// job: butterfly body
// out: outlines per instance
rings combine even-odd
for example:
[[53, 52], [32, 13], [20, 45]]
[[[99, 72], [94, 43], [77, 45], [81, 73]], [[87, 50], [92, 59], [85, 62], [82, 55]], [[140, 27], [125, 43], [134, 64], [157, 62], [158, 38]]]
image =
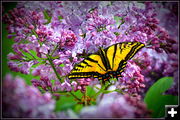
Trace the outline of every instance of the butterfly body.
[[123, 43], [118, 43], [110, 46], [106, 48], [105, 49], [101, 48], [95, 53], [90, 55], [89, 56], [79, 63], [75, 65], [73, 69], [68, 76], [69, 79], [82, 78], [88, 78], [92, 77], [97, 78], [100, 80], [106, 81], [107, 80], [113, 77], [116, 78], [121, 77], [121, 73], [123, 72], [128, 60], [130, 60], [139, 50], [145, 46], [145, 45], [139, 42], [121, 42]]

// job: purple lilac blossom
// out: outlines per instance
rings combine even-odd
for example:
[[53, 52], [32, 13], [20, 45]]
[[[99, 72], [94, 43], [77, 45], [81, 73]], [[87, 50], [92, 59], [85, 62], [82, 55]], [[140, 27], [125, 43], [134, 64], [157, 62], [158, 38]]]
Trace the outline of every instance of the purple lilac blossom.
[[[52, 90], [51, 80], [55, 79], [56, 80], [57, 80], [56, 76], [52, 68], [52, 67], [47, 59], [47, 55], [52, 55], [52, 57], [56, 57], [61, 58], [61, 64], [65, 64], [65, 67], [58, 67], [59, 63], [55, 64], [56, 71], [61, 75], [65, 75], [69, 73], [70, 69], [72, 69], [72, 63], [68, 60], [71, 55], [71, 54], [70, 50], [74, 47], [77, 40], [76, 35], [70, 30], [61, 28], [62, 26], [58, 29], [57, 28], [53, 29], [50, 28], [52, 24], [48, 25], [43, 25], [46, 21], [43, 17], [43, 11], [41, 10], [36, 12], [28, 8], [28, 3], [27, 6], [20, 5], [22, 6], [13, 10], [15, 11], [10, 11], [10, 15], [5, 14], [4, 19], [6, 23], [11, 23], [11, 25], [8, 25], [7, 28], [10, 32], [10, 33], [15, 32], [14, 39], [16, 43], [13, 46], [13, 47], [15, 54], [11, 52], [8, 56], [8, 57], [11, 61], [10, 62], [9, 60], [8, 65], [12, 71], [20, 72], [24, 74], [30, 74], [30, 70], [31, 66], [39, 63], [43, 61], [48, 65], [41, 65], [35, 68], [32, 68], [32, 74], [36, 76], [40, 76], [40, 80], [38, 80], [38, 83], [35, 79], [31, 81], [38, 86], [40, 85], [44, 90], [47, 90], [47, 87], [51, 87], [50, 91], [51, 90]], [[25, 52], [29, 54], [34, 58], [28, 58], [28, 57], [24, 52]], [[35, 57], [30, 50], [36, 52], [36, 53]], [[76, 56], [73, 60], [73, 61], [77, 61]], [[29, 16], [24, 16], [24, 14], [31, 15]], [[40, 57], [41, 61], [37, 61]], [[13, 61], [11, 60], [18, 60], [20, 61]]]
[[143, 92], [142, 89], [143, 88], [145, 88], [144, 79], [144, 77], [141, 72], [142, 72], [142, 68], [141, 70], [140, 67], [136, 65], [134, 61], [133, 62], [132, 60], [128, 62], [127, 67], [125, 70], [124, 74], [123, 72], [122, 75], [124, 77], [119, 78], [117, 83], [116, 84], [117, 88], [122, 90], [122, 91], [130, 94], [134, 96], [138, 96], [139, 94]]
[[[60, 76], [66, 76], [72, 70], [74, 63], [77, 63], [83, 59], [78, 56], [85, 51], [86, 54], [96, 52], [99, 46], [101, 46], [105, 48], [111, 45], [119, 42], [136, 41], [144, 43], [147, 47], [142, 49], [142, 51], [138, 52], [128, 64], [123, 74], [125, 76], [117, 81], [117, 88], [122, 89], [122, 87], [130, 94], [134, 94], [136, 93], [142, 95], [143, 89], [148, 89], [153, 82], [164, 76], [173, 76], [175, 79], [175, 83], [177, 83], [177, 76], [175, 76], [178, 71], [178, 37], [177, 33], [178, 29], [177, 24], [178, 23], [176, 11], [176, 8], [171, 7], [176, 3], [169, 3], [164, 5], [161, 3], [117, 1], [107, 2], [109, 1], [99, 2], [37, 2], [19, 2], [17, 7], [4, 16], [3, 20], [7, 23], [7, 29], [9, 33], [9, 37], [14, 37], [14, 42], [13, 49], [15, 53], [10, 53], [8, 56], [9, 60], [8, 65], [11, 70], [25, 74], [30, 74], [31, 68], [34, 76], [40, 76], [40, 80], [32, 80], [32, 83], [36, 86], [40, 86], [45, 90], [49, 90], [53, 91], [60, 90], [81, 90], [83, 93], [85, 86], [88, 86], [93, 79], [89, 78], [78, 79], [73, 82], [64, 79], [60, 83], [48, 59], [47, 55], [51, 55], [51, 59], [57, 72]], [[30, 50], [36, 51], [36, 57], [27, 58], [25, 52], [31, 54]], [[46, 63], [34, 68], [30, 67], [43, 62]], [[44, 12], [48, 14], [50, 21], [44, 16]], [[50, 80], [55, 80], [57, 84], [52, 85]], [[177, 94], [177, 86], [172, 88]], [[65, 67], [60, 67], [63, 63]]]
[[179, 25], [178, 18], [178, 6], [177, 2], [166, 2], [162, 5], [163, 4], [159, 4], [160, 10], [157, 10], [158, 18], [161, 21], [160, 26], [161, 26], [165, 29], [166, 29], [169, 35], [169, 39], [170, 38], [168, 43], [170, 44], [171, 49], [172, 49], [170, 53], [168, 53], [168, 58], [166, 62], [165, 61], [165, 66], [166, 66], [163, 72], [163, 75], [168, 76], [166, 75], [173, 76], [174, 78], [174, 83], [171, 89], [166, 92], [169, 94], [179, 95], [178, 94], [178, 74], [179, 70], [178, 69], [179, 65], [178, 63], [178, 59], [179, 49], [178, 51], [179, 46], [178, 33], [179, 30], [178, 25]]

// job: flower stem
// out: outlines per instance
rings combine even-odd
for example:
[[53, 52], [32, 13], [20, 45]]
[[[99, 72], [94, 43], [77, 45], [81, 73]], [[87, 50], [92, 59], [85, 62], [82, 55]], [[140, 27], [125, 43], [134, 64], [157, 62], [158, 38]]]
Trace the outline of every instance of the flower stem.
[[93, 97], [95, 97], [96, 98], [105, 88], [106, 87], [101, 84], [101, 88], [100, 89]]
[[81, 101], [81, 99], [80, 99], [75, 95], [71, 92], [68, 92], [79, 101]]
[[[107, 90], [110, 86], [112, 84], [107, 84], [109, 85], [105, 86], [104, 90]], [[104, 93], [102, 93], [100, 97], [100, 99], [101, 101], [104, 95]]]
[[86, 107], [87, 105], [87, 98], [86, 100], [87, 96], [87, 90], [85, 86], [84, 98], [85, 104]]
[[29, 52], [26, 52], [34, 58], [35, 61], [37, 59], [33, 56], [35, 55], [33, 55]]
[[54, 50], [52, 52], [50, 56], [52, 56], [57, 49], [58, 47], [58, 45], [56, 45]]
[[[36, 37], [38, 39], [38, 36], [36, 32], [34, 31], [36, 30], [32, 30], [32, 32]], [[39, 43], [41, 47], [42, 45], [42, 44], [40, 40], [38, 40], [38, 44]]]
[[63, 82], [58, 73], [56, 70], [56, 69], [49, 55], [46, 55], [50, 64], [54, 71], [57, 77], [61, 83]]
[[[51, 56], [47, 55], [46, 55], [50, 64], [52, 67], [57, 77], [61, 83], [63, 82], [56, 70], [56, 69], [51, 59]], [[75, 95], [71, 92], [69, 92], [71, 95], [79, 101], [81, 101], [81, 99], [80, 99]]]

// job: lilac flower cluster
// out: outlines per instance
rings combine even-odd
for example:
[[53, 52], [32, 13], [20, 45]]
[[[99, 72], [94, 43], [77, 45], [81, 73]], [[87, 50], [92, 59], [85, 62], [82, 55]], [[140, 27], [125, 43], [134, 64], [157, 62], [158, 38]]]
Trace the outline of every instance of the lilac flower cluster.
[[130, 118], [149, 117], [150, 111], [148, 111], [145, 104], [137, 98], [135, 97], [130, 97], [130, 96], [126, 94], [127, 95], [121, 95], [117, 93], [113, 92], [114, 93], [111, 93], [104, 95], [101, 101], [99, 101], [97, 106], [91, 106], [85, 107], [81, 110], [80, 114], [80, 118]]
[[[63, 24], [56, 26], [53, 23], [46, 25], [47, 20], [44, 15], [43, 10], [44, 6], [49, 3], [40, 4], [40, 6], [34, 9], [29, 8], [29, 3], [25, 4], [26, 3], [20, 3], [18, 7], [14, 9], [4, 16], [4, 20], [7, 24], [7, 28], [9, 32], [9, 37], [14, 37], [15, 44], [12, 46], [15, 53], [11, 53], [7, 56], [9, 60], [8, 65], [11, 70], [16, 72], [20, 72], [24, 74], [31, 74], [31, 73], [35, 76], [40, 76], [40, 80], [33, 79], [32, 82], [35, 86], [39, 86], [45, 90], [50, 90], [52, 91], [57, 89], [53, 88], [51, 80], [57, 80], [61, 78], [56, 75], [58, 74], [64, 76], [68, 74], [72, 68], [72, 63], [78, 61], [75, 55], [73, 59], [71, 50], [74, 48], [76, 41], [77, 43], [77, 38], [74, 32], [68, 29], [63, 29]], [[55, 5], [61, 7], [61, 4], [58, 2], [49, 2], [52, 4], [49, 10], [54, 9]], [[67, 84], [61, 80], [62, 86]], [[52, 15], [53, 13], [46, 12], [46, 14]], [[33, 65], [37, 65], [38, 66], [33, 68]], [[64, 67], [60, 67], [60, 65], [65, 65]], [[33, 10], [38, 9], [38, 12]], [[66, 87], [64, 88], [71, 89]]]
[[138, 96], [139, 94], [143, 92], [142, 89], [143, 88], [145, 88], [144, 79], [144, 77], [141, 72], [143, 70], [141, 69], [140, 68], [140, 67], [136, 65], [134, 61], [129, 61], [128, 65], [127, 63], [127, 68], [123, 74], [122, 72], [122, 76], [125, 76], [118, 79], [120, 80], [116, 83], [116, 87], [121, 90], [134, 96]]
[[178, 21], [178, 4], [175, 2], [167, 2], [162, 5], [161, 3], [159, 6], [162, 9], [158, 10], [157, 9], [158, 15], [159, 16], [157, 16], [161, 22], [160, 25], [161, 27], [165, 29], [169, 36], [168, 36], [167, 40], [168, 46], [170, 50], [169, 50], [167, 55], [167, 59], [164, 63], [164, 67], [163, 74], [165, 76], [173, 76], [174, 78], [174, 85], [172, 87], [167, 93], [170, 94], [178, 95], [178, 71], [179, 73], [178, 66], [179, 68], [178, 60], [179, 62], [178, 57], [179, 52], [178, 47], [179, 49], [178, 32], [179, 28], [178, 27], [179, 22]]
[[8, 74], [3, 81], [2, 89], [3, 89], [2, 95], [3, 95], [2, 101], [3, 107], [2, 105], [3, 113], [3, 117], [13, 118], [12, 117], [20, 118], [24, 117], [25, 118], [53, 118], [55, 117], [55, 113], [53, 113], [53, 111], [55, 107], [55, 100], [53, 100], [50, 93], [46, 93], [42, 94], [41, 93], [38, 89], [32, 86], [28, 86], [26, 85], [24, 80], [19, 77], [17, 77], [13, 78], [12, 75]]
[[[157, 27], [157, 35], [153, 38], [156, 39], [156, 45], [160, 48], [150, 49], [144, 48], [142, 51], [142, 55], [138, 57], [140, 59], [135, 60], [136, 64], [140, 66], [141, 69], [143, 69], [142, 73], [145, 77], [146, 84], [146, 91], [154, 82], [155, 81], [164, 76], [173, 76], [174, 78], [174, 86], [172, 86], [172, 88], [168, 93], [176, 95], [178, 95], [178, 85], [177, 87], [178, 79], [177, 75], [178, 71], [178, 37], [177, 39], [178, 33], [177, 34], [178, 28], [177, 27], [178, 22], [177, 15], [171, 9], [167, 9], [163, 4], [159, 3], [153, 5], [155, 6], [153, 7], [157, 14], [156, 18], [160, 21]], [[174, 3], [167, 3], [170, 8], [174, 8], [171, 6], [176, 6], [176, 4]], [[173, 28], [171, 27], [174, 26]]]

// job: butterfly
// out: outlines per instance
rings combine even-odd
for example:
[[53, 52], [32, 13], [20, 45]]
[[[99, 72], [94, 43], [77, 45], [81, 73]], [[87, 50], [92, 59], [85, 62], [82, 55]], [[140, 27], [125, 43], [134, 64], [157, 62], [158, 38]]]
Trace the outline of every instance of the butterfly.
[[100, 47], [98, 51], [95, 53], [91, 54], [88, 56], [82, 61], [76, 64], [69, 74], [68, 77], [69, 79], [82, 78], [90, 78], [92, 77], [97, 78], [104, 81], [108, 80], [113, 77], [116, 78], [121, 77], [121, 73], [123, 72], [128, 60], [130, 60], [139, 50], [145, 46], [143, 43], [137, 42], [120, 42], [122, 43], [117, 43], [108, 47], [104, 49]]

